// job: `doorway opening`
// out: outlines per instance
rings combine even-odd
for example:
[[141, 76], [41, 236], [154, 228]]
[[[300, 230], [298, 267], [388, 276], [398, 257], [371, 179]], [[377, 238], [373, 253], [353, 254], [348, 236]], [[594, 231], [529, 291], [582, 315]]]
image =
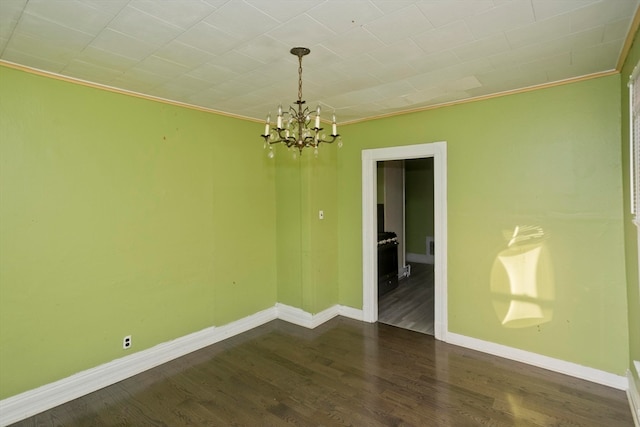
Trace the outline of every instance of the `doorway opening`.
[[433, 219], [434, 225], [433, 246], [437, 249], [433, 252], [434, 260], [433, 274], [434, 280], [434, 335], [436, 339], [445, 340], [447, 329], [446, 254], [447, 254], [446, 195], [446, 142], [436, 142], [432, 143], [367, 150], [362, 150], [362, 195], [363, 251], [363, 316], [365, 321], [374, 322], [378, 321], [378, 301], [377, 216], [377, 162], [384, 161], [426, 158], [433, 158], [434, 215]]
[[378, 278], [378, 322], [434, 336], [434, 273], [433, 256], [435, 248], [433, 240], [434, 231], [433, 222], [433, 157], [377, 162], [377, 218], [378, 240], [377, 244]]

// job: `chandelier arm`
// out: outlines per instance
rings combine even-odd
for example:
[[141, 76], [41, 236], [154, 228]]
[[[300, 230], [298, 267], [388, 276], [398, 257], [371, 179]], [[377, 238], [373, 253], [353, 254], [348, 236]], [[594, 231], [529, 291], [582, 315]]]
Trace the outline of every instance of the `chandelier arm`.
[[340, 136], [341, 135], [338, 134], [334, 135], [329, 135], [331, 136], [331, 140], [319, 139], [318, 143], [323, 142], [321, 143], [326, 143], [330, 144], [336, 141]]
[[286, 135], [286, 129], [278, 129], [280, 130], [276, 130], [278, 135], [278, 140], [271, 142], [274, 143], [280, 143], [280, 142], [284, 143], [288, 146], [289, 146], [293, 143], [295, 143], [295, 137]]

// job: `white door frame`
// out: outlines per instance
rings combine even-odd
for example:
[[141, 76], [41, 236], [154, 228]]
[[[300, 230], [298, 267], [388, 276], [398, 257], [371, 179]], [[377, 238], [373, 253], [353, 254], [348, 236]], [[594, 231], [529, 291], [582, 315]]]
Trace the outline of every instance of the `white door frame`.
[[424, 158], [432, 157], [434, 161], [434, 241], [435, 245], [434, 270], [434, 328], [435, 338], [444, 341], [448, 331], [447, 312], [447, 152], [446, 141], [432, 143], [362, 150], [362, 208], [363, 240], [362, 244], [363, 254], [363, 320], [369, 322], [376, 322], [378, 318], [377, 279], [377, 222], [376, 218], [377, 206], [377, 186], [376, 165], [378, 161]]

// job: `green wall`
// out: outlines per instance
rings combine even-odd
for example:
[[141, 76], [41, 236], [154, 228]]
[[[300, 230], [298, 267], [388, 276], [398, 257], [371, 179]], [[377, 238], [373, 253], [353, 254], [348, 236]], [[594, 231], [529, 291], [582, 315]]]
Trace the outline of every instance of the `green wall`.
[[[0, 66], [0, 362], [0, 398], [7, 397], [189, 333], [241, 318], [281, 302], [314, 314], [336, 303], [358, 308], [362, 306], [361, 150], [392, 145], [448, 141], [448, 282], [450, 331], [623, 375], [640, 344], [628, 321], [638, 323], [637, 268], [625, 275], [623, 244], [626, 235], [628, 265], [636, 254], [629, 249], [630, 229], [625, 227], [622, 179], [627, 153], [621, 150], [621, 78], [617, 75], [520, 94], [344, 126], [345, 147], [325, 146], [316, 160], [310, 151], [297, 160], [279, 149], [275, 163], [267, 158], [256, 137], [257, 124], [62, 82]], [[501, 324], [502, 276], [495, 274], [498, 255], [503, 254], [516, 226], [542, 230], [538, 301], [545, 308], [545, 318], [533, 324]], [[128, 351], [121, 350], [122, 337], [131, 333], [135, 347]], [[322, 208], [326, 219], [317, 219]]]
[[[0, 67], [0, 398], [4, 398], [207, 327], [221, 325], [275, 305], [276, 298], [275, 166], [262, 153], [258, 124], [104, 91]], [[133, 348], [122, 350], [122, 337], [132, 334]]]
[[[620, 89], [621, 93], [622, 123], [622, 170], [624, 203], [623, 207], [624, 217], [626, 262], [629, 335], [630, 361], [640, 361], [640, 295], [638, 271], [638, 257], [637, 228], [632, 222], [630, 194], [630, 151], [629, 147], [630, 141], [630, 130], [629, 91], [627, 85], [633, 69], [640, 60], [640, 35], [636, 33], [634, 41], [621, 73], [621, 84]], [[635, 374], [636, 388], [640, 390], [640, 373], [630, 364], [629, 369]]]
[[413, 159], [405, 161], [405, 214], [406, 252], [423, 255], [427, 253], [426, 242], [426, 236], [434, 236], [434, 183], [433, 158], [426, 158], [424, 159]]
[[[281, 147], [277, 147], [276, 161], [277, 209], [278, 297], [278, 302], [302, 309], [309, 313], [315, 314], [336, 304], [338, 300], [338, 210], [337, 199], [338, 177], [336, 171], [338, 148], [336, 144], [330, 145], [321, 145], [317, 158], [311, 150], [305, 150], [302, 155], [289, 152]], [[319, 210], [324, 212], [324, 219], [319, 219]]]
[[[623, 376], [628, 365], [627, 295], [624, 260], [620, 138], [620, 77], [615, 75], [550, 88], [345, 126], [344, 133], [349, 135], [338, 161], [340, 218], [339, 225], [340, 265], [339, 270], [340, 304], [362, 308], [361, 150], [388, 146], [392, 140], [408, 144], [448, 141], [448, 325], [451, 332], [517, 348], [617, 374]], [[495, 274], [498, 256], [505, 251], [516, 226], [530, 226], [544, 234], [537, 241], [544, 247], [538, 267], [538, 296], [524, 296], [522, 301], [540, 304], [546, 313], [542, 322], [503, 325], [500, 311], [509, 295], [503, 293], [504, 275]]]

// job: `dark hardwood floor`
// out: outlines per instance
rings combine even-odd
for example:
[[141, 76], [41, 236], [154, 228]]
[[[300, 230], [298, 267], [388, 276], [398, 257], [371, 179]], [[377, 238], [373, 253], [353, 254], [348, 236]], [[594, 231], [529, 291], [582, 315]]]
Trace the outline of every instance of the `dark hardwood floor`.
[[409, 263], [411, 267], [410, 277], [401, 279], [397, 288], [379, 298], [378, 303], [378, 321], [387, 324], [427, 334], [434, 335], [434, 266], [429, 264]]
[[633, 426], [631, 412], [624, 392], [541, 369], [440, 342], [427, 335], [378, 323], [370, 324], [339, 317], [311, 330], [279, 321], [274, 321], [18, 423], [22, 426], [276, 426], [284, 425], [321, 426], [345, 425], [362, 426]]

